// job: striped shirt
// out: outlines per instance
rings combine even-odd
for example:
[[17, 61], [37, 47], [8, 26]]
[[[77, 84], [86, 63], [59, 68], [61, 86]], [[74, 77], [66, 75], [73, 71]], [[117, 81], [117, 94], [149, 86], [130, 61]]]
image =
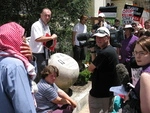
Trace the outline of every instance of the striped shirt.
[[55, 83], [51, 84], [49, 84], [43, 79], [41, 79], [37, 85], [38, 87], [38, 91], [35, 95], [35, 96], [37, 103], [37, 113], [44, 113], [49, 110], [53, 110], [57, 109], [58, 105], [57, 107], [57, 104], [53, 103], [52, 101], [58, 97], [58, 92], [57, 94], [58, 89], [57, 85]]

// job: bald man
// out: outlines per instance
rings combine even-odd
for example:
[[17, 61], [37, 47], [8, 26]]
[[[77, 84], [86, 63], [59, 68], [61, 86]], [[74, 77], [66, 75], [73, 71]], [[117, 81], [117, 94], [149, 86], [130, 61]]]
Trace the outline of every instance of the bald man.
[[[50, 29], [48, 24], [51, 18], [51, 14], [52, 14], [51, 10], [47, 8], [44, 8], [41, 13], [40, 16], [39, 20], [32, 24], [31, 29], [31, 38], [29, 44], [32, 50], [33, 54], [36, 58], [37, 62], [37, 70], [38, 70], [36, 79], [35, 80], [36, 83], [40, 80], [41, 76], [40, 78], [40, 73], [43, 68], [48, 64], [49, 53], [50, 53], [48, 49], [43, 46], [43, 43], [51, 40], [55, 40], [57, 37], [57, 35], [55, 34], [51, 34]], [[48, 33], [48, 37], [47, 35]]]

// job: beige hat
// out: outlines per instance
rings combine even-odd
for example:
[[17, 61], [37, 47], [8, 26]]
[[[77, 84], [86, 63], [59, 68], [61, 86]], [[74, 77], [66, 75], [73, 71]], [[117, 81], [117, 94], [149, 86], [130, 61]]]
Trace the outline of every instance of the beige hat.
[[106, 36], [110, 36], [110, 31], [105, 27], [101, 27], [97, 29], [95, 34], [92, 36], [102, 37]]
[[122, 29], [132, 29], [130, 30], [134, 31], [134, 29], [131, 24], [129, 24], [125, 25], [126, 26]]
[[105, 17], [105, 14], [103, 13], [99, 13], [98, 17]]

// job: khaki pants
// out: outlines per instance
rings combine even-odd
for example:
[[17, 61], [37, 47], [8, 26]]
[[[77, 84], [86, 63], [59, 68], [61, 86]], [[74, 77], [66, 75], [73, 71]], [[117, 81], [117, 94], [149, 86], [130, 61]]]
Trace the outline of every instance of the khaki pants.
[[92, 97], [89, 93], [89, 107], [90, 113], [108, 113], [109, 104], [110, 98], [111, 97], [105, 98], [98, 98]]

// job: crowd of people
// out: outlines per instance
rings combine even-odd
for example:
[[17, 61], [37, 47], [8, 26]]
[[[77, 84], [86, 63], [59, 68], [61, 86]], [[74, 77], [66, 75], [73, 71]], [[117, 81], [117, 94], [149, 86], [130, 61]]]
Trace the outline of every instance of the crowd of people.
[[[144, 102], [145, 100], [148, 104], [150, 102], [147, 98], [148, 91], [146, 91], [146, 88], [150, 88], [148, 85], [150, 84], [146, 80], [147, 79], [145, 78], [150, 76], [148, 70], [150, 65], [149, 60], [145, 61], [148, 56], [149, 56], [149, 52], [148, 48], [150, 47], [148, 40], [150, 31], [150, 20], [146, 20], [144, 24], [145, 27], [141, 27], [141, 25], [134, 22], [133, 23], [122, 26], [119, 19], [117, 17], [115, 20], [113, 25], [111, 25], [105, 20], [105, 16], [102, 12], [98, 16], [98, 23], [94, 24], [91, 31], [92, 32], [96, 42], [96, 47], [92, 47], [90, 48], [91, 58], [91, 62], [89, 66], [88, 65], [88, 69], [91, 73], [92, 88], [91, 89], [89, 93], [89, 109], [90, 113], [105, 113], [109, 112], [110, 100], [113, 94], [109, 91], [110, 87], [114, 86], [118, 86], [122, 84], [119, 80], [119, 77], [116, 72], [116, 65], [119, 63], [124, 64], [129, 74], [129, 81], [127, 82], [134, 84], [136, 95], [140, 102], [140, 100]], [[120, 31], [123, 31], [124, 39], [120, 39], [120, 46], [118, 47], [113, 47], [111, 44], [111, 32], [109, 32], [113, 29]], [[148, 113], [150, 108], [149, 107], [149, 106], [144, 107], [144, 103], [141, 102], [139, 105], [140, 106], [137, 111], [139, 112]], [[139, 70], [135, 70], [139, 72], [138, 73], [132, 72], [132, 69], [136, 67], [141, 69]], [[137, 76], [139, 77], [136, 77], [136, 83], [132, 80]], [[140, 49], [137, 49], [137, 45], [140, 46]], [[144, 79], [143, 81], [141, 76], [143, 75]], [[142, 87], [145, 85], [145, 88]], [[120, 38], [122, 38], [121, 35]]]
[[[32, 24], [31, 29], [31, 39], [29, 45], [26, 43], [26, 39], [24, 35], [25, 30], [22, 26], [15, 22], [10, 22], [0, 26], [0, 94], [0, 109], [0, 113], [72, 113], [77, 106], [77, 102], [71, 98], [68, 94], [58, 87], [55, 83], [56, 78], [59, 76], [59, 71], [57, 67], [52, 65], [48, 65], [48, 60], [50, 56], [49, 48], [42, 43], [47, 42], [53, 42], [57, 40], [57, 34], [51, 34], [48, 24], [51, 18], [52, 13], [50, 9], [44, 8], [41, 13], [39, 20]], [[150, 20], [145, 21], [143, 28], [136, 23], [133, 23], [122, 26], [120, 24], [120, 20], [116, 18], [113, 26], [106, 22], [104, 13], [100, 13], [98, 16], [98, 22], [92, 26], [91, 32], [93, 33], [92, 37], [95, 38], [96, 46], [89, 48], [91, 56], [91, 62], [88, 67], [89, 72], [91, 72], [91, 77], [92, 87], [90, 91], [88, 100], [89, 104], [89, 109], [90, 113], [108, 113], [110, 105], [110, 99], [114, 94], [108, 90], [112, 87], [121, 85], [119, 78], [116, 71], [116, 65], [120, 63], [124, 64], [129, 73], [130, 83], [132, 83], [132, 76], [133, 78], [132, 68], [133, 64], [140, 68], [141, 68], [137, 82], [134, 85], [134, 92], [139, 101], [139, 105], [140, 107], [138, 113], [150, 113], [150, 106], [149, 108], [150, 100], [149, 98], [150, 92], [149, 90], [150, 86], [149, 78], [150, 80]], [[77, 40], [77, 35], [81, 33], [87, 33], [87, 29], [86, 22], [88, 20], [88, 16], [82, 15], [79, 22], [74, 27], [72, 31], [72, 42], [74, 55], [73, 57], [81, 67], [82, 62], [85, 58], [84, 46], [82, 46], [82, 42]], [[124, 30], [124, 39], [120, 42], [121, 46], [119, 47], [113, 47], [111, 44], [111, 36], [110, 29]], [[32, 89], [33, 81], [37, 83], [37, 90]], [[125, 100], [129, 100], [128, 95], [125, 95]]]
[[[92, 74], [92, 89], [90, 90], [89, 97], [89, 107], [90, 113], [107, 113], [109, 109], [110, 99], [112, 95], [109, 91], [110, 87], [115, 86], [121, 85], [121, 82], [119, 80], [119, 76], [115, 73], [116, 71], [116, 66], [119, 62], [120, 63], [124, 64], [129, 74], [129, 83], [133, 83], [133, 79], [132, 81], [133, 75], [132, 68], [136, 67], [141, 68], [140, 72], [133, 76], [139, 76], [134, 85], [135, 89], [134, 90], [137, 99], [138, 99], [139, 104], [139, 108], [137, 108], [137, 112], [140, 113], [148, 113], [150, 109], [149, 105], [144, 107], [144, 102], [145, 100], [147, 104], [148, 103], [150, 102], [147, 96], [149, 93], [146, 88], [150, 88], [149, 83], [148, 84], [150, 74], [148, 70], [149, 70], [150, 64], [148, 58], [146, 61], [146, 59], [149, 55], [149, 40], [150, 20], [145, 21], [144, 25], [146, 26], [144, 28], [140, 26], [136, 23], [127, 24], [123, 26], [120, 25], [120, 21], [116, 18], [114, 25], [108, 27], [108, 25], [104, 24], [101, 22], [105, 23], [104, 14], [100, 13], [98, 18], [98, 22], [94, 25], [92, 31], [94, 28], [94, 35], [92, 36], [96, 36], [96, 45], [100, 48], [90, 48], [91, 55], [92, 59], [92, 61], [88, 68], [88, 69]], [[122, 30], [123, 30], [124, 38], [121, 42], [121, 47], [113, 48], [110, 42], [111, 38], [110, 31], [111, 29]], [[128, 112], [124, 110], [126, 109], [121, 109], [123, 113]], [[102, 18], [103, 17], [103, 21], [101, 20]], [[126, 100], [125, 98], [126, 102], [129, 98]], [[138, 104], [138, 103], [134, 103], [134, 104]]]

